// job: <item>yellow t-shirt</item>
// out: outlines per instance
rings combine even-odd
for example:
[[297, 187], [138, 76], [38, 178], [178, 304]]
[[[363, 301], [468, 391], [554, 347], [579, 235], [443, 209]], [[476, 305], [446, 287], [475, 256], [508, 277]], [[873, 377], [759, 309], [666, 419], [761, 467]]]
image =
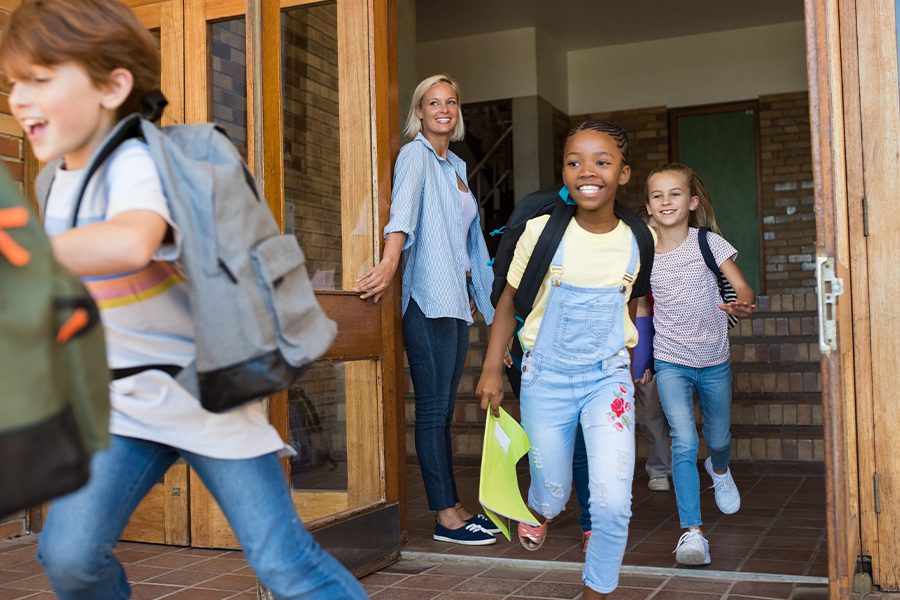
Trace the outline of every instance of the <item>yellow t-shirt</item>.
[[[595, 234], [582, 229], [573, 217], [563, 236], [564, 251], [563, 270], [560, 280], [573, 286], [586, 287], [605, 287], [622, 285], [632, 252], [632, 231], [621, 219], [616, 229], [604, 234]], [[515, 254], [507, 274], [507, 283], [517, 289], [539, 237], [549, 219], [549, 214], [528, 220], [525, 229], [517, 243]], [[533, 348], [542, 320], [551, 289], [549, 269], [535, 299], [533, 307], [519, 335], [525, 348]], [[629, 316], [626, 302], [624, 316], [625, 346], [634, 347], [638, 340], [638, 331]], [[631, 285], [629, 282], [625, 295], [626, 300], [630, 295]]]

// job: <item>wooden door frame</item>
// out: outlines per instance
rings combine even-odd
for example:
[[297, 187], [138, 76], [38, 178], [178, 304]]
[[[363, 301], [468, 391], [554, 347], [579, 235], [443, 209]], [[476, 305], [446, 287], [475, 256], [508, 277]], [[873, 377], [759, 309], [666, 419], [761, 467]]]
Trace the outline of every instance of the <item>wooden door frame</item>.
[[[849, 40], [845, 35], [847, 17], [855, 14], [855, 8], [837, 0], [805, 0], [806, 33], [817, 237], [816, 258], [833, 257], [836, 275], [849, 284], [851, 280], [851, 230], [858, 226], [848, 213], [848, 194], [857, 189], [858, 181], [848, 180], [848, 170], [860, 159], [858, 141], [858, 123], [853, 123], [853, 85], [852, 64], [842, 62], [842, 50], [850, 51]], [[821, 352], [821, 379], [823, 411], [824, 454], [826, 478], [829, 585], [831, 600], [850, 598], [860, 545], [859, 498], [856, 434], [856, 395], [855, 384], [853, 299], [856, 285], [846, 285], [835, 306], [837, 323], [836, 350]], [[849, 76], [846, 96], [842, 76]]]
[[[405, 511], [402, 496], [405, 451], [402, 365], [399, 314], [399, 275], [380, 303], [363, 302], [351, 291], [316, 292], [325, 312], [338, 321], [366, 324], [358, 327], [339, 329], [338, 338], [322, 360], [365, 361], [344, 366], [364, 373], [377, 389], [374, 400], [369, 389], [347, 405], [347, 454], [365, 459], [348, 462], [348, 492], [307, 492], [298, 509], [310, 529], [333, 528], [369, 513], [386, 510], [390, 515], [382, 521], [393, 524], [383, 537], [390, 538], [390, 559], [363, 555], [353, 567], [360, 571], [396, 558], [403, 535], [402, 516]], [[375, 264], [380, 257], [381, 232], [389, 217], [391, 166], [399, 146], [394, 28], [396, 9], [394, 0], [372, 0], [353, 4], [338, 1], [338, 61], [342, 80], [351, 82], [339, 88], [341, 115], [341, 170], [351, 172], [367, 162], [373, 176], [365, 181], [342, 181], [342, 249], [344, 265]], [[207, 0], [185, 3], [185, 42], [189, 55], [207, 47], [207, 22], [241, 16], [247, 18], [248, 157], [280, 227], [285, 227], [280, 53], [256, 53], [252, 48], [280, 47], [281, 9], [316, 4], [322, 0]], [[237, 545], [223, 515], [196, 475], [191, 472], [191, 541], [194, 546], [227, 547]], [[207, 101], [208, 74], [203, 67], [187, 70], [186, 122], [209, 120]], [[270, 419], [279, 430], [287, 431], [287, 393], [269, 397]], [[370, 236], [349, 235], [358, 226], [360, 213], [368, 220], [365, 226]], [[343, 290], [351, 289], [354, 275], [345, 268]]]

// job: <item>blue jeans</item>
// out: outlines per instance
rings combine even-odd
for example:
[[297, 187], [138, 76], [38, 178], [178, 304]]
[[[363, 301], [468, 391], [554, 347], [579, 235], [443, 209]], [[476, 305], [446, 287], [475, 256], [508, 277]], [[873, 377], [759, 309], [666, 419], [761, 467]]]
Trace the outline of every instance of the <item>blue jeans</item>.
[[462, 375], [468, 348], [468, 325], [463, 320], [452, 318], [429, 318], [424, 315], [416, 302], [411, 299], [402, 320], [404, 343], [407, 355], [415, 398], [415, 446], [430, 510], [438, 511], [454, 506], [459, 501], [453, 468], [451, 428], [455, 407], [457, 389]]
[[572, 470], [573, 484], [579, 508], [579, 524], [582, 532], [592, 531], [591, 518], [589, 504], [589, 476], [587, 454], [583, 431], [580, 422], [577, 428], [574, 446]]
[[114, 600], [130, 598], [130, 589], [124, 570], [112, 550], [136, 506], [181, 454], [197, 473], [218, 502], [239, 540], [249, 563], [262, 583], [280, 600], [297, 599], [367, 598], [366, 593], [353, 576], [319, 546], [303, 526], [294, 508], [280, 463], [275, 453], [251, 459], [229, 460], [205, 457], [149, 441], [113, 435], [109, 449], [96, 453], [92, 461], [90, 481], [85, 487], [52, 502], [45, 527], [40, 535], [38, 558], [56, 594], [63, 600]]
[[657, 385], [661, 403], [669, 424], [672, 443], [672, 473], [681, 527], [685, 528], [702, 525], [700, 510], [700, 486], [697, 462], [699, 443], [694, 416], [693, 391], [697, 392], [703, 422], [702, 431], [713, 464], [716, 468], [725, 469], [729, 462], [731, 436], [730, 431], [730, 417], [732, 393], [732, 374], [729, 362], [705, 368], [694, 368], [657, 360], [655, 364]]
[[596, 369], [574, 371], [557, 368], [552, 358], [532, 353], [524, 358], [521, 409], [521, 422], [532, 445], [528, 455], [531, 479], [527, 504], [545, 518], [552, 519], [564, 510], [572, 489], [573, 457], [576, 431], [583, 430], [587, 463], [589, 510], [585, 512], [591, 520], [592, 538], [585, 561], [584, 579], [587, 586], [603, 594], [615, 590], [626, 544], [631, 511], [631, 490], [635, 456], [634, 433], [633, 391], [627, 354], [606, 360]]

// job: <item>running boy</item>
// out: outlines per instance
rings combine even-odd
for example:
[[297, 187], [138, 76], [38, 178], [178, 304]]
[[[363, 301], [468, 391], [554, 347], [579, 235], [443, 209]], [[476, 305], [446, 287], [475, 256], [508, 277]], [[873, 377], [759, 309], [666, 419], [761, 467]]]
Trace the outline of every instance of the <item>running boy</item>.
[[[531, 443], [529, 505], [547, 520], [538, 528], [519, 523], [519, 539], [530, 551], [539, 548], [547, 536], [547, 523], [563, 510], [571, 492], [573, 451], [578, 423], [582, 425], [588, 457], [590, 508], [593, 532], [583, 573], [585, 599], [604, 598], [617, 587], [631, 513], [631, 488], [635, 461], [633, 387], [628, 349], [637, 343], [637, 333], [627, 310], [631, 284], [640, 267], [637, 241], [629, 228], [613, 214], [617, 189], [630, 179], [627, 132], [609, 121], [585, 121], [568, 135], [564, 155], [562, 194], [574, 200], [577, 208], [519, 336], [525, 350], [522, 367], [521, 421]], [[497, 306], [482, 374], [477, 389], [483, 407], [496, 412], [503, 398], [503, 356], [515, 328], [513, 296], [548, 215], [530, 220], [517, 245], [506, 286]]]
[[[727, 329], [727, 313], [746, 318], [755, 310], [755, 295], [735, 263], [737, 250], [719, 235], [710, 199], [702, 180], [687, 165], [672, 163], [655, 169], [648, 177], [646, 188], [648, 213], [656, 220], [658, 237], [651, 278], [654, 302], [654, 353], [658, 393], [669, 424], [672, 441], [672, 472], [681, 527], [685, 530], [679, 539], [675, 550], [676, 562], [687, 565], [705, 565], [711, 562], [709, 544], [701, 529], [700, 488], [697, 461], [699, 442], [694, 416], [694, 390], [698, 394], [700, 411], [703, 417], [703, 435], [709, 450], [704, 466], [713, 481], [717, 506], [725, 514], [736, 513], [740, 506], [740, 496], [729, 469], [732, 384]], [[698, 242], [699, 226], [710, 226], [708, 241], [719, 268], [737, 292], [738, 301], [722, 304], [715, 276], [705, 264]]]
[[38, 558], [56, 594], [64, 600], [111, 600], [131, 597], [127, 576], [112, 550], [138, 503], [180, 455], [195, 470], [221, 506], [259, 579], [280, 599], [366, 598], [366, 593], [350, 573], [318, 546], [297, 517], [277, 454], [287, 449], [258, 401], [218, 415], [208, 412], [169, 375], [152, 365], [188, 365], [194, 354], [193, 330], [184, 279], [176, 263], [182, 236], [201, 233], [179, 231], [171, 221], [156, 169], [143, 142], [134, 139], [122, 145], [96, 173], [86, 191], [74, 230], [67, 227], [83, 171], [101, 142], [121, 118], [140, 109], [143, 96], [158, 87], [160, 64], [155, 41], [130, 10], [117, 0], [42, 0], [23, 3], [11, 18], [0, 47], [0, 62], [12, 85], [8, 104], [40, 161], [61, 159], [46, 206], [46, 226], [56, 258], [84, 281], [100, 307], [106, 335], [110, 368], [134, 372], [111, 383], [111, 445], [93, 457], [90, 482], [83, 488], [52, 503], [40, 540]]

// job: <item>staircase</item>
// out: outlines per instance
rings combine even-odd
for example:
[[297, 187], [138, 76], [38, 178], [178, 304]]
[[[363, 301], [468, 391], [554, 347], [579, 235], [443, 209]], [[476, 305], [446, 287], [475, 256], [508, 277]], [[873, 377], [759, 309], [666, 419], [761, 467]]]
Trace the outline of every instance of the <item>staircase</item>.
[[[761, 296], [758, 300], [759, 311], [751, 318], [742, 320], [730, 333], [734, 384], [732, 411], [732, 460], [741, 464], [744, 471], [766, 472], [820, 473], [823, 462], [822, 412], [815, 294]], [[470, 349], [464, 374], [459, 389], [453, 434], [455, 464], [476, 465], [480, 463], [485, 416], [474, 393], [487, 343], [488, 328], [479, 321], [470, 331]], [[407, 457], [415, 462], [414, 425], [415, 417], [414, 398], [407, 371], [406, 383]], [[510, 391], [503, 402], [504, 409], [518, 419], [518, 402]], [[637, 434], [639, 460], [647, 457], [643, 437]], [[701, 441], [701, 458], [705, 458], [705, 447]]]

